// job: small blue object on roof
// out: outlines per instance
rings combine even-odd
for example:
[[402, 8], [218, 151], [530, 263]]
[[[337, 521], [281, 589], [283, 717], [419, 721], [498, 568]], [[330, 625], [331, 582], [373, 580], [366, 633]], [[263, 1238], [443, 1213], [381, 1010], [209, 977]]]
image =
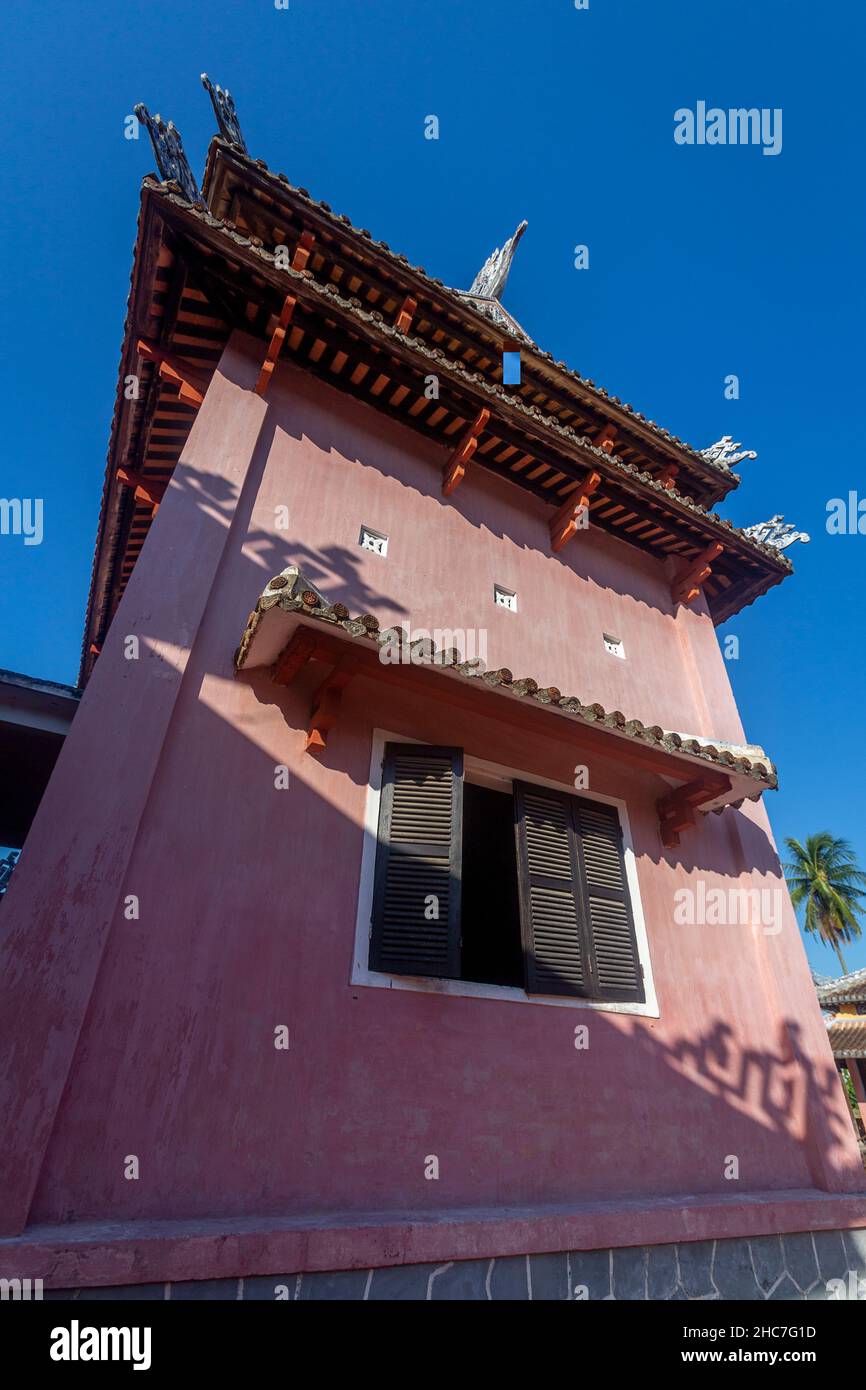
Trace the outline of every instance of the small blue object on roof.
[[519, 385], [521, 380], [520, 351], [505, 351], [503, 355], [502, 380], [504, 385]]

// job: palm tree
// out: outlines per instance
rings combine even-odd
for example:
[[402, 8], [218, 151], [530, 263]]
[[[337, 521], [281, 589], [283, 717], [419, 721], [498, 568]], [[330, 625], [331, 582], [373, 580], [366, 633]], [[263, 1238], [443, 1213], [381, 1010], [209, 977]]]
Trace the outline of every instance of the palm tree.
[[863, 900], [866, 896], [866, 874], [859, 869], [855, 855], [848, 842], [834, 837], [826, 831], [807, 837], [804, 847], [797, 839], [787, 838], [785, 843], [793, 858], [784, 867], [792, 902], [795, 908], [805, 903], [804, 927], [806, 931], [816, 935], [836, 951], [843, 974], [849, 973], [840, 946], [840, 942], [850, 942], [860, 938], [862, 931], [857, 917], [864, 909]]

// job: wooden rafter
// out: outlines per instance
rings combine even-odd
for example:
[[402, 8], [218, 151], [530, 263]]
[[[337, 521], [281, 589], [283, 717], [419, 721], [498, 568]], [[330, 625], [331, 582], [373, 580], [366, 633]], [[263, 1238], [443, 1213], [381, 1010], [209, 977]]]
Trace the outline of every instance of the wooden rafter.
[[478, 438], [490, 419], [490, 409], [482, 408], [471, 425], [467, 428], [445, 465], [443, 471], [442, 494], [447, 497], [457, 488], [465, 476], [466, 468], [478, 446]]
[[164, 496], [167, 486], [167, 482], [144, 477], [141, 473], [131, 467], [120, 465], [116, 470], [116, 477], [118, 481], [133, 489], [136, 500], [148, 503], [152, 506], [152, 515], [155, 515]]
[[554, 513], [549, 522], [551, 545], [554, 552], [561, 550], [581, 527], [584, 513], [588, 510], [590, 497], [595, 493], [601, 483], [601, 475], [594, 471], [590, 471]]
[[202, 402], [209, 383], [207, 378], [180, 357], [145, 338], [139, 338], [137, 348], [142, 357], [153, 362], [157, 366], [160, 377], [177, 385], [179, 398], [187, 404], [198, 407]]

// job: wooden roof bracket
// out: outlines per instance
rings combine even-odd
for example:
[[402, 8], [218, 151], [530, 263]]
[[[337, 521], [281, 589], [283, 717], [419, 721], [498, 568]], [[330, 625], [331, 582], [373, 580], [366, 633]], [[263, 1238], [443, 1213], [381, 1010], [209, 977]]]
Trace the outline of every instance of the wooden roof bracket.
[[408, 333], [411, 327], [414, 316], [417, 310], [417, 300], [408, 294], [404, 299], [399, 311], [395, 320], [394, 326], [398, 331], [404, 335]]
[[155, 364], [161, 378], [177, 386], [179, 398], [186, 404], [196, 407], [201, 405], [209, 383], [208, 379], [181, 358], [145, 338], [138, 338], [137, 349], [141, 356]]
[[310, 717], [304, 750], [315, 756], [321, 754], [326, 747], [328, 734], [339, 718], [344, 691], [357, 671], [357, 663], [350, 657], [344, 657], [336, 664], [317, 690], [312, 700]]
[[466, 468], [478, 445], [478, 439], [490, 418], [490, 410], [485, 407], [480, 410], [474, 421], [466, 430], [445, 465], [443, 471], [442, 494], [447, 497], [458, 487], [465, 475]]
[[296, 297], [289, 293], [284, 301], [277, 325], [272, 336], [254, 389], [257, 394], [264, 396], [270, 383], [273, 372], [285, 339], [288, 327], [291, 322], [296, 304]]
[[671, 586], [671, 595], [674, 606], [680, 603], [687, 605], [697, 597], [703, 584], [712, 572], [712, 563], [722, 554], [724, 547], [720, 542], [714, 542], [709, 545], [693, 560], [687, 562], [674, 576]]
[[305, 270], [315, 243], [315, 234], [309, 230], [304, 230], [300, 236], [291, 263], [291, 269], [295, 271], [301, 271]]
[[679, 846], [681, 832], [695, 825], [696, 813], [702, 804], [730, 791], [732, 785], [729, 776], [707, 774], [691, 782], [685, 784], [668, 794], [657, 802], [661, 840], [664, 848], [673, 849]]
[[117, 467], [115, 475], [118, 481], [133, 489], [136, 501], [141, 501], [152, 505], [152, 516], [155, 516], [166, 491], [168, 485], [167, 481], [157, 480], [146, 478], [136, 470], [122, 465]]
[[320, 755], [326, 747], [328, 734], [339, 718], [343, 693], [358, 669], [358, 662], [354, 654], [339, 657], [335, 660], [330, 648], [322, 645], [315, 634], [304, 628], [297, 628], [274, 665], [273, 679], [276, 684], [289, 685], [308, 662], [315, 657], [333, 661], [332, 669], [319, 685], [312, 698], [304, 750], [314, 755]]
[[584, 512], [588, 511], [589, 499], [601, 483], [601, 475], [594, 471], [590, 471], [551, 517], [549, 523], [551, 547], [554, 552], [561, 550], [581, 527]]
[[612, 424], [608, 423], [603, 428], [597, 437], [593, 442], [595, 446], [600, 448], [609, 455], [613, 455], [617, 441], [617, 430]]

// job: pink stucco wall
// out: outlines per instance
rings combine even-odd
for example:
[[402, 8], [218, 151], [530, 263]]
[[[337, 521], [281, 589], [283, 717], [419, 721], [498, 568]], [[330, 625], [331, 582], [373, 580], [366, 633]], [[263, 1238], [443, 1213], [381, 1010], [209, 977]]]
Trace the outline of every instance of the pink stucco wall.
[[[6, 952], [0, 977], [26, 1032], [0, 1075], [8, 1106], [6, 1231], [34, 1222], [525, 1205], [642, 1195], [866, 1187], [790, 906], [779, 936], [748, 927], [680, 927], [673, 922], [674, 889], [695, 882], [782, 884], [763, 805], [706, 818], [675, 853], [661, 849], [654, 806], [666, 786], [654, 776], [593, 759], [592, 789], [627, 800], [660, 1018], [350, 986], [372, 728], [463, 747], [483, 759], [568, 784], [581, 747], [573, 727], [525, 743], [497, 719], [479, 720], [376, 681], [352, 684], [321, 762], [302, 753], [309, 687], [276, 688], [264, 672], [235, 677], [231, 660], [249, 610], [272, 573], [297, 562], [331, 600], [418, 628], [487, 628], [488, 662], [666, 727], [737, 740], [743, 733], [711, 622], [703, 612], [673, 611], [662, 565], [592, 530], [552, 557], [544, 505], [476, 468], [448, 504], [438, 495], [442, 454], [396, 424], [288, 367], [279, 369], [266, 405], [251, 393], [259, 348], [236, 338], [224, 357], [115, 621], [3, 909]], [[390, 535], [387, 559], [364, 553], [356, 543], [362, 522]], [[493, 608], [494, 581], [519, 592], [517, 615]], [[623, 638], [627, 661], [604, 654], [603, 630]], [[123, 635], [140, 636], [142, 660], [123, 660]], [[574, 1050], [575, 1023], [590, 1024], [590, 1049]], [[289, 765], [290, 789], [274, 789], [274, 765]], [[290, 1051], [274, 1049], [274, 1028], [289, 1026]], [[424, 1180], [427, 1155], [439, 1156], [440, 1180]], [[729, 1155], [739, 1158], [739, 1184], [723, 1177]], [[140, 898], [139, 920], [123, 917], [128, 894]], [[124, 1159], [138, 1155], [140, 1179], [124, 1178]], [[288, 508], [288, 530], [276, 529], [278, 507]], [[772, 749], [772, 729], [748, 732]]]

